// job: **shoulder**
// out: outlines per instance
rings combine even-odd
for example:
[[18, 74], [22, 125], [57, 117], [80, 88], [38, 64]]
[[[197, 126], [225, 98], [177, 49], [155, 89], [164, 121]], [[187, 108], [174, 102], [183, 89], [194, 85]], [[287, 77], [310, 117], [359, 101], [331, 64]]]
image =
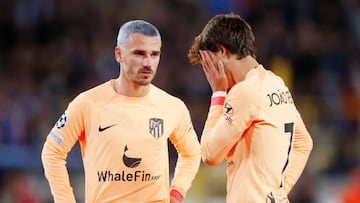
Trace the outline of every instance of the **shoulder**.
[[255, 82], [253, 78], [252, 78], [245, 80], [234, 85], [229, 92], [229, 94], [234, 94], [241, 98], [248, 97], [254, 97], [259, 94], [259, 84], [256, 82]]
[[100, 84], [94, 87], [84, 91], [77, 95], [73, 101], [71, 102], [73, 103], [77, 103], [86, 104], [94, 102], [96, 103], [106, 101], [112, 97], [114, 93], [113, 92], [111, 84], [111, 81], [107, 81], [107, 82]]
[[173, 95], [162, 89], [154, 85], [151, 85], [151, 90], [149, 96], [151, 99], [151, 100], [155, 102], [156, 104], [161, 105], [164, 107], [172, 107], [170, 108], [179, 107], [185, 107], [185, 104], [182, 99]]
[[227, 97], [225, 102], [229, 103], [232, 106], [238, 108], [248, 108], [248, 110], [253, 109], [254, 111], [260, 107], [261, 103], [261, 97], [262, 91], [258, 81], [256, 81], [256, 78], [247, 78], [247, 79], [234, 85], [228, 93]]
[[256, 69], [252, 69], [254, 70], [249, 71], [244, 80], [236, 84], [232, 87], [231, 91], [234, 92], [241, 97], [259, 98], [263, 91], [270, 86], [274, 86], [272, 85], [277, 84], [280, 82], [283, 82], [281, 78], [277, 76], [272, 72], [266, 69], [261, 65]]

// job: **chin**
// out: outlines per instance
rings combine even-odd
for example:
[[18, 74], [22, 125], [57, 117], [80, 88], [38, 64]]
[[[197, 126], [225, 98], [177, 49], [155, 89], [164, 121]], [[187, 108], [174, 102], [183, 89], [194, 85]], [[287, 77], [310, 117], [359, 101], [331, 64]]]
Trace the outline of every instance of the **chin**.
[[140, 80], [142, 81], [137, 81], [138, 84], [142, 86], [146, 86], [150, 84], [151, 84], [152, 80]]

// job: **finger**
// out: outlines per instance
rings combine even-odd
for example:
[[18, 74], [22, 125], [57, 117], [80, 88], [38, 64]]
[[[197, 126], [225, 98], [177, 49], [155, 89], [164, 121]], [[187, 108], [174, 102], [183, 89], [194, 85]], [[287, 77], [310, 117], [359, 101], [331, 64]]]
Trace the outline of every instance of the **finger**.
[[206, 60], [205, 62], [205, 57], [203, 51], [200, 50], [199, 52], [201, 59], [201, 63], [204, 67]]
[[214, 66], [216, 65], [212, 62], [216, 60], [214, 60], [215, 58], [215, 54], [214, 53], [209, 51], [210, 52], [207, 52], [209, 60], [210, 60], [213, 68], [218, 71], [218, 66]]
[[214, 72], [214, 74], [218, 72], [218, 70], [217, 66], [213, 63], [214, 59], [214, 54], [210, 51], [204, 51], [204, 53], [203, 53], [207, 64], [207, 68], [210, 69], [208, 70]]
[[207, 57], [206, 53], [202, 52], [202, 67], [206, 77], [210, 84], [211, 82], [215, 76], [216, 74], [214, 70], [210, 68], [210, 66], [208, 62], [209, 62], [208, 59], [208, 55]]
[[224, 65], [222, 60], [219, 60], [218, 63], [218, 67], [219, 73], [225, 75]]
[[208, 60], [208, 57], [205, 51], [201, 51], [202, 60], [202, 64], [204, 71], [209, 72], [210, 68]]

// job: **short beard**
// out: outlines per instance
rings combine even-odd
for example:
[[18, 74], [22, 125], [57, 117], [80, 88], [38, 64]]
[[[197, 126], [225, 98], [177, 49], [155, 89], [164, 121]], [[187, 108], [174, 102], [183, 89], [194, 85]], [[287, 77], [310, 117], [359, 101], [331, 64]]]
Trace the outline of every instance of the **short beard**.
[[151, 79], [149, 82], [149, 80], [145, 80], [139, 79], [141, 80], [135, 80], [134, 82], [140, 86], [146, 86], [150, 84], [151, 83]]

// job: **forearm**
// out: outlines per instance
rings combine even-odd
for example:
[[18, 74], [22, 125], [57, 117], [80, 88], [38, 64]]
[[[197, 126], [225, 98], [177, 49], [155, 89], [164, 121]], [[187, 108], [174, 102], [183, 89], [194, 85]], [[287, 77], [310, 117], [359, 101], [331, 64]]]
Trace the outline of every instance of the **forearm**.
[[187, 192], [191, 185], [191, 184], [197, 173], [200, 165], [200, 161], [201, 157], [200, 154], [200, 150], [197, 146], [197, 149], [195, 149], [193, 154], [183, 155], [179, 154], [174, 174], [174, 177], [171, 183], [171, 190], [175, 190], [179, 192], [183, 197], [185, 197]]
[[310, 155], [311, 151], [313, 147], [313, 142], [311, 137], [304, 125], [302, 119], [299, 118], [295, 132], [293, 143], [293, 147], [290, 159], [290, 163], [284, 177], [284, 188], [287, 193], [289, 193], [301, 175], [305, 167]]
[[70, 184], [68, 172], [66, 166], [66, 155], [59, 152], [56, 148], [51, 142], [47, 141], [44, 146], [42, 153], [42, 161], [44, 169], [45, 176], [49, 183], [52, 195], [55, 203], [76, 203], [72, 188]]
[[201, 146], [202, 160], [206, 163], [210, 165], [215, 165], [220, 162], [222, 161], [224, 155], [222, 155], [221, 151], [223, 151], [223, 145], [217, 142], [223, 137], [216, 136], [216, 129], [214, 129], [215, 124], [217, 123], [222, 113], [223, 109], [222, 105], [216, 105], [210, 107], [207, 119], [202, 133], [201, 140]]

